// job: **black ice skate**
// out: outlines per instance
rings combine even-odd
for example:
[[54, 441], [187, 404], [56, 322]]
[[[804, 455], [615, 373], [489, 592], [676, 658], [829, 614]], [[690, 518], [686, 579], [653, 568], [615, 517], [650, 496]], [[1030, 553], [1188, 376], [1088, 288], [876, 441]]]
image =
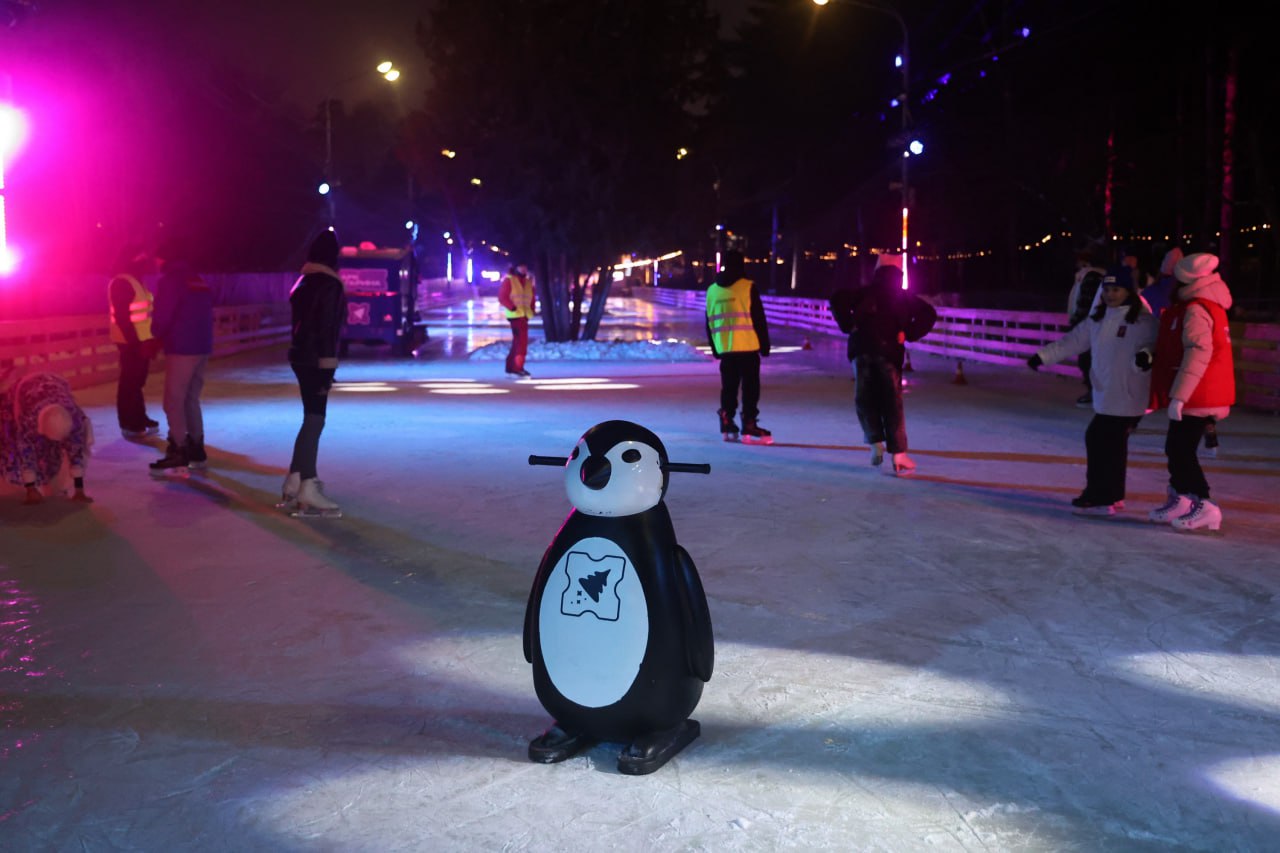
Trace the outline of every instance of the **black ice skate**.
[[743, 443], [752, 444], [773, 444], [772, 432], [760, 426], [756, 420], [744, 418], [742, 433], [741, 434]]
[[189, 468], [202, 470], [207, 468], [207, 454], [204, 447], [203, 439], [198, 439], [188, 436], [186, 443], [186, 451]]
[[733, 419], [732, 413], [722, 409], [718, 410], [719, 420], [719, 428], [724, 440], [728, 442], [735, 442], [739, 440], [739, 430], [737, 425]]
[[189, 472], [189, 462], [185, 448], [179, 446], [170, 439], [167, 447], [165, 456], [149, 465], [149, 473], [153, 476], [187, 476]]

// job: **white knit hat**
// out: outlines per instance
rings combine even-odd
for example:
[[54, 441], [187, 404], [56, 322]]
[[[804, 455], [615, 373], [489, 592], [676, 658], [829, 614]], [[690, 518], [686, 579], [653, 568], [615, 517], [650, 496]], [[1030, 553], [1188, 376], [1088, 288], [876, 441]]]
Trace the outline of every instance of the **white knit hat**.
[[1183, 283], [1192, 283], [1200, 279], [1217, 272], [1219, 264], [1219, 257], [1210, 253], [1194, 253], [1177, 262], [1174, 268], [1174, 275], [1177, 280]]

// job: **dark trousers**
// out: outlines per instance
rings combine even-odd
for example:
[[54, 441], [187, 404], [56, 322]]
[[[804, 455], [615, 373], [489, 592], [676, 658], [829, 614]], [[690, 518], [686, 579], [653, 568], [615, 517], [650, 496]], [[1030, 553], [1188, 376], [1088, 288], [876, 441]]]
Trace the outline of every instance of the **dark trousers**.
[[901, 390], [901, 372], [898, 365], [881, 356], [857, 356], [853, 363], [855, 378], [855, 405], [857, 416], [867, 443], [885, 442], [888, 453], [906, 453], [908, 446]]
[[150, 421], [147, 415], [143, 391], [148, 376], [150, 360], [143, 352], [142, 344], [117, 344], [119, 355], [119, 373], [116, 400], [118, 422], [121, 429], [140, 431], [146, 430]]
[[759, 411], [761, 354], [757, 352], [734, 352], [724, 353], [720, 359], [721, 392], [720, 397], [720, 407], [731, 419], [738, 407], [738, 395], [741, 388], [743, 421], [754, 421], [758, 419]]
[[1086, 485], [1082, 497], [1091, 502], [1099, 504], [1112, 504], [1124, 499], [1126, 490], [1127, 457], [1129, 437], [1136, 428], [1142, 416], [1117, 416], [1096, 413], [1086, 429], [1085, 442], [1087, 456], [1086, 475]]
[[519, 317], [509, 319], [512, 331], [512, 343], [506, 361], [506, 373], [519, 373], [524, 369], [527, 353], [529, 338], [529, 317]]
[[303, 480], [317, 477], [317, 465], [319, 440], [325, 423], [328, 397], [335, 375], [335, 369], [292, 364], [293, 371], [297, 379], [304, 412], [303, 422], [296, 437], [289, 472], [298, 472]]
[[1203, 500], [1210, 499], [1209, 486], [1197, 456], [1198, 446], [1205, 432], [1209, 418], [1184, 415], [1181, 421], [1170, 421], [1166, 435], [1165, 450], [1170, 478], [1169, 484], [1178, 494], [1195, 496]]

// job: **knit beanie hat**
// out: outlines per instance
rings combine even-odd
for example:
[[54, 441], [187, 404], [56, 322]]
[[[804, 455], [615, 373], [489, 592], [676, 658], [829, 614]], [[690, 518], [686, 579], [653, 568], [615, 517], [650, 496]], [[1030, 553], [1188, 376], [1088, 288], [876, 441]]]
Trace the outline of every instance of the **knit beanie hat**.
[[1165, 276], [1172, 275], [1176, 264], [1183, 259], [1184, 255], [1180, 248], [1174, 247], [1165, 254], [1159, 269], [1160, 275]]
[[1099, 286], [1104, 287], [1110, 286], [1123, 288], [1131, 292], [1135, 292], [1135, 285], [1131, 268], [1127, 266], [1119, 266], [1108, 270], [1104, 275]]
[[1185, 257], [1176, 263], [1174, 270], [1174, 275], [1177, 280], [1185, 284], [1189, 284], [1217, 272], [1219, 264], [1219, 257], [1210, 253], [1194, 253]]
[[340, 250], [335, 233], [331, 230], [326, 229], [317, 236], [309, 247], [306, 260], [311, 263], [318, 263], [333, 269], [337, 269]]
[[64, 441], [70, 434], [73, 426], [72, 417], [65, 407], [55, 404], [50, 404], [41, 408], [37, 415], [37, 425], [39, 434], [50, 441], [59, 442]]

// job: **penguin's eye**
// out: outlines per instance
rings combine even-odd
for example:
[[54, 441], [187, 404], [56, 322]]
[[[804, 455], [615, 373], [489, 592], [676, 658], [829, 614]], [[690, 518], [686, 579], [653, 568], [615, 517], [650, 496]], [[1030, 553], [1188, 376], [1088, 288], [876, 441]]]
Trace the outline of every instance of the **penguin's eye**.
[[624, 462], [631, 463], [638, 462], [641, 458], [641, 453], [637, 450], [633, 448], [624, 451], [621, 457]]
[[570, 460], [575, 460], [579, 457], [580, 453], [580, 446], [575, 446], [570, 456]]

